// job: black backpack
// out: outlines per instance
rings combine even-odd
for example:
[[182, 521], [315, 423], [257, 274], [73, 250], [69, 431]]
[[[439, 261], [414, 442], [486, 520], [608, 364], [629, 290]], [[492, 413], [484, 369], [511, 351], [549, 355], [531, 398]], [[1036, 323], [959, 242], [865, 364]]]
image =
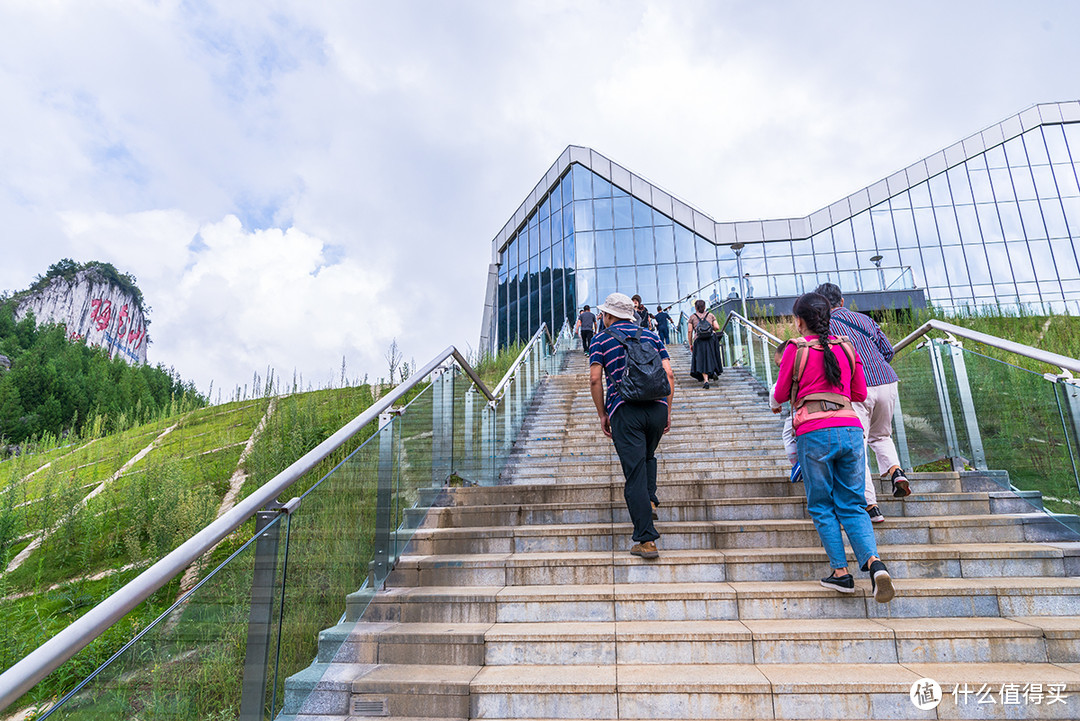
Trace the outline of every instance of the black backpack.
[[710, 338], [714, 333], [714, 329], [711, 322], [708, 319], [708, 314], [707, 312], [705, 318], [703, 319], [695, 314], [697, 321], [695, 325], [695, 338], [697, 339]]
[[642, 330], [639, 326], [634, 337], [628, 337], [615, 328], [609, 328], [605, 331], [626, 349], [626, 365], [621, 378], [615, 385], [620, 396], [627, 401], [652, 401], [667, 398], [671, 393], [671, 388], [658, 350], [654, 344], [642, 339]]

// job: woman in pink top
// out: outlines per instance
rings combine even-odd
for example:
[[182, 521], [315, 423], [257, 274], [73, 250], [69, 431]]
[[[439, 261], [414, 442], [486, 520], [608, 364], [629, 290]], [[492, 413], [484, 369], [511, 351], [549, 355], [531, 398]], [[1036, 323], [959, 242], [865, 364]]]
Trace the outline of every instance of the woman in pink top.
[[820, 584], [843, 593], [854, 593], [854, 579], [849, 571], [841, 527], [848, 536], [860, 569], [870, 573], [874, 598], [880, 602], [889, 602], [895, 594], [886, 566], [878, 556], [872, 523], [863, 506], [865, 453], [861, 426], [850, 405], [850, 401], [862, 401], [867, 395], [861, 360], [849, 342], [843, 345], [829, 335], [830, 305], [824, 296], [809, 292], [797, 299], [793, 309], [798, 330], [811, 345], [804, 352], [806, 358], [798, 383], [797, 397], [791, 398], [798, 348], [796, 343], [788, 344], [781, 361], [774, 397], [780, 403], [791, 400], [795, 419], [795, 434], [808, 508], [833, 570]]

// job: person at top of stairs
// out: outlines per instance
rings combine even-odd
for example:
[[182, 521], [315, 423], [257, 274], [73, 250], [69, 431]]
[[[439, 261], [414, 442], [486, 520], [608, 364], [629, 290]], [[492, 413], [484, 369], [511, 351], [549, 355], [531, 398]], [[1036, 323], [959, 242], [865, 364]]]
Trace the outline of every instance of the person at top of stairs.
[[[611, 293], [600, 307], [605, 329], [596, 335], [591, 346], [590, 363], [590, 391], [605, 435], [612, 439], [624, 473], [624, 497], [634, 526], [631, 554], [648, 559], [659, 558], [655, 541], [660, 537], [653, 524], [655, 510], [659, 503], [656, 493], [657, 483], [657, 463], [655, 451], [663, 434], [670, 429], [672, 403], [675, 382], [667, 350], [656, 334], [634, 324], [634, 303], [623, 293]], [[624, 399], [620, 392], [620, 385], [627, 370], [629, 350], [624, 343], [634, 343], [655, 346], [669, 387], [669, 395], [653, 400], [636, 401]], [[605, 375], [607, 380], [606, 394], [601, 381]], [[613, 331], [625, 337], [625, 342], [616, 337]]]
[[695, 302], [695, 313], [690, 316], [690, 336], [692, 343], [691, 375], [695, 380], [704, 381], [703, 388], [708, 389], [710, 380], [715, 381], [723, 369], [718, 338], [719, 324], [713, 313], [707, 313], [705, 301], [700, 299]]
[[596, 317], [591, 311], [589, 305], [584, 305], [582, 312], [581, 312], [575, 325], [575, 330], [580, 337], [584, 354], [587, 358], [589, 356], [591, 341], [593, 336], [596, 323]]
[[885, 565], [879, 558], [872, 524], [863, 507], [865, 452], [862, 440], [862, 426], [850, 403], [865, 399], [866, 388], [861, 359], [847, 337], [829, 336], [830, 305], [826, 297], [808, 292], [797, 299], [793, 308], [798, 331], [805, 339], [790, 344], [785, 350], [780, 367], [774, 398], [779, 402], [791, 400], [794, 413], [793, 423], [809, 512], [833, 570], [820, 584], [843, 593], [854, 593], [854, 579], [848, 568], [841, 527], [848, 536], [860, 569], [871, 574], [874, 599], [888, 603], [894, 596], [893, 584]]

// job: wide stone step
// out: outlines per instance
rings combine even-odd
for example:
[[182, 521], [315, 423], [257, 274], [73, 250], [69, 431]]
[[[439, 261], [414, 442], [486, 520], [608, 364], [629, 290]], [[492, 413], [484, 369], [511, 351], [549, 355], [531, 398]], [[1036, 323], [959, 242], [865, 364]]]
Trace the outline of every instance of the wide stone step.
[[802, 620], [585, 622], [548, 622], [477, 624], [400, 623], [344, 623], [320, 634], [320, 662], [377, 664], [497, 665], [682, 664], [721, 663], [966, 663], [970, 662], [1023, 663], [1075, 663], [1080, 661], [1080, 617], [1021, 617], [1009, 619], [1001, 618], [819, 619], [810, 624]]
[[[665, 500], [658, 510], [660, 524], [688, 522], [740, 522], [735, 525], [716, 526], [716, 532], [727, 537], [715, 547], [757, 547], [768, 544], [780, 546], [807, 545], [778, 539], [810, 530], [805, 499], [801, 496], [773, 497], [752, 497], [670, 500], [670, 489], [666, 489]], [[881, 498], [878, 503], [887, 521], [874, 527], [880, 539], [882, 532], [917, 542], [964, 542], [982, 540], [1027, 541], [1060, 540], [1061, 535], [1050, 535], [1057, 530], [1055, 522], [1040, 513], [1032, 513], [1030, 507], [1019, 508], [1021, 512], [987, 516], [959, 514], [950, 502], [953, 498], [966, 504], [963, 494], [940, 494], [940, 515], [916, 513], [906, 517], [907, 499]], [[630, 523], [629, 515], [618, 488], [594, 501], [513, 505], [457, 506], [431, 509], [426, 515], [422, 537], [433, 536], [438, 529], [453, 529], [446, 537], [453, 543], [470, 536], [472, 528], [497, 528], [509, 534], [517, 527]], [[414, 529], [425, 516], [422, 511], [411, 511], [406, 516], [419, 519], [408, 526]], [[769, 523], [776, 521], [802, 521], [799, 525]], [[920, 504], [912, 509], [927, 510], [926, 504]], [[980, 535], [980, 528], [986, 527], [988, 535]], [[1020, 523], [1025, 524], [1022, 529], [1010, 527]], [[688, 493], [697, 489], [683, 488]], [[595, 533], [607, 533], [606, 528]]]
[[[565, 665], [467, 666], [401, 666], [392, 664], [358, 667], [351, 688], [350, 708], [359, 709], [379, 705], [395, 716], [491, 719], [842, 719], [923, 718], [928, 714], [914, 709], [910, 695], [913, 684], [927, 677], [938, 681], [944, 696], [931, 718], [998, 718], [1075, 719], [1076, 695], [1080, 688], [1080, 675], [1074, 667], [1042, 663], [1019, 665], [1009, 663], [647, 664], [623, 663], [573, 666], [572, 673]], [[1000, 703], [1004, 686], [1028, 687], [1040, 684], [1044, 694], [1040, 704]], [[993, 705], [984, 702], [988, 694], [998, 699]], [[1051, 692], [1058, 702], [1046, 702]]]
[[[514, 483], [498, 486], [460, 488], [448, 495], [446, 502], [458, 506], [476, 507], [512, 504], [522, 509], [539, 504], [566, 503], [597, 503], [612, 499], [622, 502], [624, 481], [621, 471], [598, 476], [531, 477], [527, 480], [517, 478]], [[791, 484], [788, 479], [787, 468], [775, 471], [736, 475], [723, 474], [714, 469], [708, 472], [686, 471], [673, 471], [658, 477], [658, 495], [663, 505], [674, 507], [687, 500], [786, 497], [796, 496], [805, 499], [802, 483]], [[903, 500], [940, 497], [944, 493], [961, 494], [961, 482], [957, 479], [942, 478], [929, 481], [912, 481], [913, 495]], [[878, 485], [879, 502], [888, 503], [894, 501], [886, 488]]]
[[[609, 504], [604, 522], [581, 521], [560, 522], [549, 517], [548, 522], [516, 523], [518, 519], [507, 513], [501, 519], [490, 514], [487, 520], [500, 520], [504, 522], [486, 526], [427, 528], [401, 532], [402, 540], [409, 542], [408, 555], [437, 555], [441, 554], [606, 551], [625, 546], [632, 529], [625, 507]], [[1045, 541], [1046, 521], [1042, 514], [1013, 514], [992, 517], [955, 515], [902, 517], [894, 515], [874, 527], [878, 544], [914, 546], [973, 543], [1037, 543]], [[704, 548], [732, 551], [739, 549], [781, 549], [819, 545], [819, 538], [812, 522], [801, 519], [655, 521], [664, 550]], [[780, 509], [795, 511], [801, 516], [804, 505], [790, 504]], [[594, 518], [600, 515], [600, 508], [583, 510]], [[704, 510], [721, 511], [727, 507], [715, 507]], [[759, 511], [768, 506], [746, 506]], [[671, 510], [663, 506], [664, 518]]]
[[[419, 586], [555, 585], [562, 584], [688, 583], [790, 581], [812, 580], [824, 574], [829, 561], [820, 544], [806, 547], [717, 550], [703, 545], [710, 542], [710, 527], [662, 536], [658, 544], [661, 558], [646, 562], [629, 554], [629, 526], [623, 536], [595, 536], [597, 544], [614, 542], [615, 550], [539, 551], [402, 556], [387, 580], [388, 587]], [[1065, 577], [1067, 556], [1075, 561], [1076, 545], [1060, 547], [1049, 544], [1004, 543], [975, 543], [891, 546], [879, 544], [878, 548], [897, 584], [908, 579], [931, 578], [979, 578], [1031, 575]], [[848, 553], [849, 565], [855, 566], [853, 554]]]
[[866, 574], [857, 574], [855, 594], [838, 594], [815, 581], [686, 583], [519, 586], [426, 586], [391, 588], [379, 593], [369, 606], [367, 593], [350, 594], [347, 600], [347, 620], [356, 620], [361, 609], [366, 606], [365, 620], [417, 623], [493, 623], [497, 622], [690, 621], [776, 619], [961, 617], [1075, 616], [1080, 608], [1080, 579], [1070, 577], [930, 578], [897, 578], [897, 597], [885, 605], [873, 600]]

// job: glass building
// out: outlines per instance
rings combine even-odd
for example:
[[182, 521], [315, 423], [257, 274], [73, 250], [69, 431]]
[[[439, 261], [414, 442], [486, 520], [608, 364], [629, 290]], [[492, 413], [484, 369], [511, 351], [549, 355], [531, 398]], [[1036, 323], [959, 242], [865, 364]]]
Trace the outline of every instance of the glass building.
[[989, 305], [1080, 313], [1080, 272], [1076, 244], [1080, 234], [1080, 101], [1035, 105], [806, 217], [746, 222], [719, 222], [589, 148], [569, 145], [494, 239], [480, 347], [492, 349], [530, 337], [545, 321], [555, 332], [585, 304], [596, 307], [610, 292], [639, 293], [650, 310], [658, 304], [684, 310], [695, 297], [717, 300], [742, 294], [759, 302], [796, 296], [826, 281], [836, 282], [846, 293], [876, 293], [885, 305], [892, 295], [904, 306], [915, 288], [935, 307], [958, 312]]

